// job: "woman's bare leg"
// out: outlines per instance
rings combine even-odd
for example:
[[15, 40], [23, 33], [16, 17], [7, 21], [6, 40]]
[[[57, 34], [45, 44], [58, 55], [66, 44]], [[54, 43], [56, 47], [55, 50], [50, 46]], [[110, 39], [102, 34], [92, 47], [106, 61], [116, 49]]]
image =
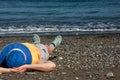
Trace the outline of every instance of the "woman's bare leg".
[[[58, 35], [60, 36], [56, 36], [54, 40], [55, 41], [51, 41], [53, 42], [49, 45], [44, 45], [47, 47], [49, 55], [50, 54], [51, 55], [52, 54], [54, 49], [59, 45], [60, 45], [60, 44], [62, 41], [62, 36]], [[40, 37], [36, 34], [34, 34], [33, 37], [33, 43], [36, 44], [40, 44]]]
[[56, 36], [54, 40], [55, 41], [51, 41], [53, 42], [49, 45], [46, 45], [47, 49], [48, 49], [48, 53], [51, 54], [52, 54], [54, 49], [59, 45], [61, 44], [62, 40], [62, 36], [58, 35], [60, 36]]

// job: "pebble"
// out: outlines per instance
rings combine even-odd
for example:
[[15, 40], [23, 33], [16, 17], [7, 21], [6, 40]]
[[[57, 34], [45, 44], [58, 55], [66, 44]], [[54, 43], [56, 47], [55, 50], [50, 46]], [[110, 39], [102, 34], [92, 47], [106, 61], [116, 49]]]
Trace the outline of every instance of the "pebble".
[[90, 78], [92, 78], [92, 75], [89, 75]]
[[37, 78], [40, 80], [41, 80], [41, 78]]
[[62, 74], [66, 74], [66, 72], [62, 72]]
[[76, 77], [74, 78], [78, 80], [79, 78], [80, 77]]
[[26, 72], [26, 74], [37, 74], [34, 72]]
[[70, 68], [70, 65], [67, 65], [68, 68]]
[[106, 76], [109, 77], [113, 77], [114, 76], [113, 72], [108, 72]]
[[63, 57], [59, 57], [59, 60], [63, 60]]
[[63, 66], [59, 64], [58, 66], [60, 67]]
[[[58, 52], [57, 56], [60, 56], [54, 61], [58, 63], [58, 69], [55, 71], [53, 71], [53, 74], [46, 74], [42, 77], [38, 78], [39, 80], [46, 76], [45, 75], [46, 75], [50, 77], [55, 74], [57, 75], [56, 76], [61, 78], [61, 74], [63, 78], [58, 80], [70, 80], [65, 78], [67, 76], [71, 73], [71, 71], [75, 71], [78, 72], [82, 69], [86, 71], [87, 70], [89, 71], [85, 73], [88, 75], [86, 76], [90, 79], [88, 80], [98, 80], [97, 78], [101, 77], [102, 74], [106, 68], [112, 68], [116, 66], [120, 67], [119, 62], [120, 64], [119, 56], [120, 58], [119, 51], [120, 53], [119, 47], [120, 49], [120, 38], [118, 37], [115, 39], [119, 38], [118, 41], [107, 39], [106, 36], [104, 41], [104, 38], [99, 38], [86, 36], [90, 38], [87, 39], [86, 37], [80, 37], [76, 38], [75, 42], [74, 43], [73, 37], [67, 39], [63, 41], [62, 45], [56, 49], [55, 50], [57, 54]], [[105, 74], [105, 77], [110, 78], [108, 77], [113, 77], [116, 75], [112, 73], [114, 72], [109, 72]], [[94, 73], [90, 70], [94, 68], [101, 72], [98, 74], [100, 75], [92, 74]], [[76, 80], [78, 80], [82, 77], [76, 76], [72, 77]], [[31, 75], [36, 73], [26, 73]], [[118, 54], [113, 54], [113, 53], [117, 53]], [[56, 73], [58, 73], [60, 74], [56, 74]], [[49, 80], [51, 79], [46, 79]], [[20, 78], [19, 76], [18, 78]], [[70, 73], [69, 72], [70, 70]]]

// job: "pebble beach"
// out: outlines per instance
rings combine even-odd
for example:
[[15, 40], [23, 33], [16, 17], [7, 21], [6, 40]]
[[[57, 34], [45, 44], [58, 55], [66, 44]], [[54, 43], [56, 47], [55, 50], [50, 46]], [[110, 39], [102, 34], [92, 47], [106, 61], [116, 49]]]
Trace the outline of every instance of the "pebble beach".
[[[51, 60], [57, 64], [57, 66], [55, 70], [50, 72], [45, 72], [33, 71], [22, 73], [14, 73], [0, 74], [0, 80], [120, 80], [120, 34], [93, 34], [95, 35], [90, 34], [89, 35], [85, 35], [69, 36], [63, 36], [63, 40], [60, 46], [57, 47], [54, 51], [52, 56], [50, 56], [50, 60]], [[22, 36], [14, 37], [10, 36], [12, 37], [0, 37], [0, 51], [6, 44], [10, 43], [15, 42], [28, 42], [32, 43], [32, 37], [30, 36]], [[40, 36], [41, 38], [41, 43], [46, 44], [46, 43], [48, 44], [53, 40], [55, 36]]]

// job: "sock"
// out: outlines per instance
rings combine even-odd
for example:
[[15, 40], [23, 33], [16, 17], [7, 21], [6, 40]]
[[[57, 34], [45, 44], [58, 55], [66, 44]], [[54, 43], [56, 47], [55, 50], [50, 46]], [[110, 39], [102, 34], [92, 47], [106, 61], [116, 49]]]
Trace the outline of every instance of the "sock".
[[53, 43], [52, 43], [48, 46], [50, 46], [54, 49], [55, 48], [55, 44]]

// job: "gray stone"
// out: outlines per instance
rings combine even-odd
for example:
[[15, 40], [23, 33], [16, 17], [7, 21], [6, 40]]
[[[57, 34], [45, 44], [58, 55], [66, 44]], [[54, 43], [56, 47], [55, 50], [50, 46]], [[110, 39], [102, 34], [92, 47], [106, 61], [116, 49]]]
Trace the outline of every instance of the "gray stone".
[[78, 80], [79, 78], [80, 77], [76, 77], [74, 78]]
[[114, 76], [113, 72], [109, 72], [105, 75], [108, 77], [113, 77]]
[[59, 57], [59, 60], [63, 60], [63, 57]]
[[62, 72], [62, 74], [68, 74], [66, 72]]

